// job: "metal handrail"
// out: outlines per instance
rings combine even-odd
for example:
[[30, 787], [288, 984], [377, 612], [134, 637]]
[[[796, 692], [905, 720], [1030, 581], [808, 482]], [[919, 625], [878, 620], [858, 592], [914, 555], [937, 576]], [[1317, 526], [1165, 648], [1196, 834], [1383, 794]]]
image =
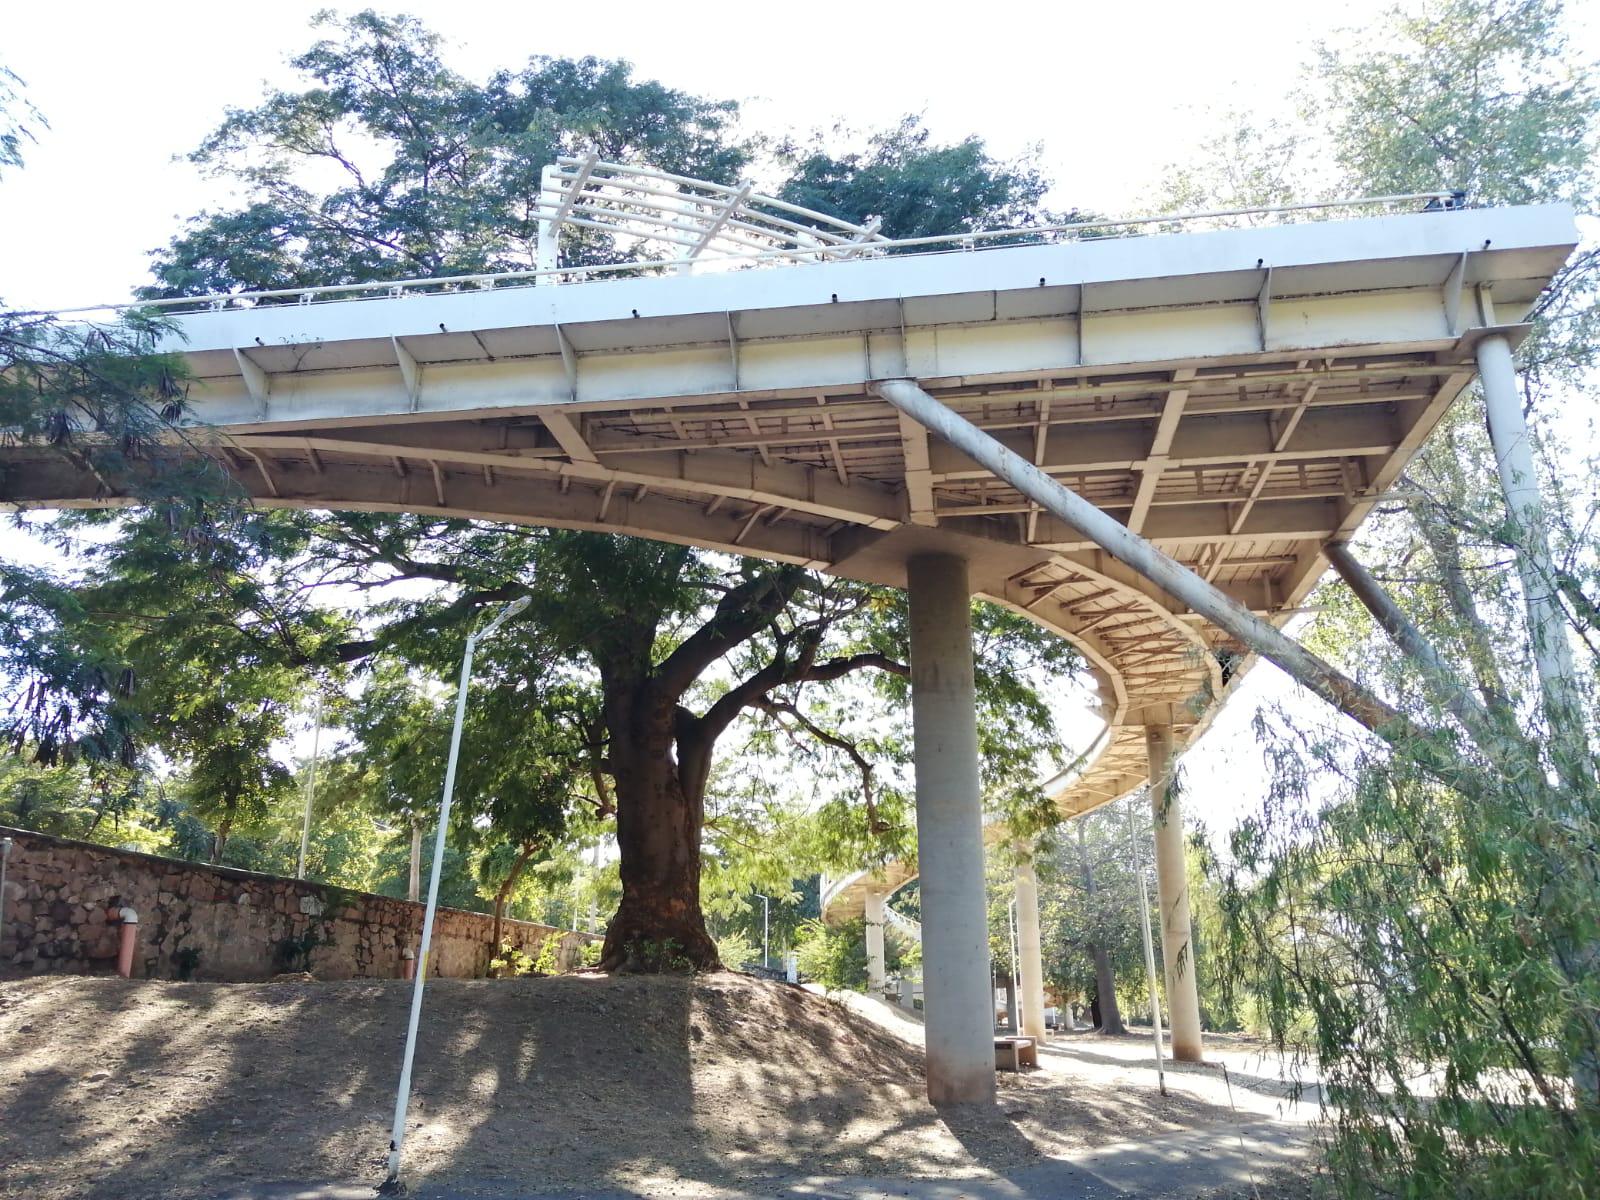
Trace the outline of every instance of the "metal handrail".
[[1057, 237], [1064, 240], [1072, 235], [1111, 230], [1134, 230], [1142, 226], [1421, 202], [1443, 202], [1446, 208], [1458, 207], [1459, 195], [1449, 190], [1280, 205], [1100, 219], [871, 242], [791, 247], [745, 254], [638, 261], [591, 266], [563, 267], [276, 289], [93, 304], [49, 310], [19, 311], [10, 316], [57, 316], [153, 309], [223, 310], [259, 301], [294, 298], [305, 304], [332, 297], [344, 299], [391, 298], [427, 293], [423, 289], [447, 289], [473, 286], [489, 291], [503, 284], [571, 283], [626, 272], [718, 263], [734, 266], [800, 258], [850, 260], [890, 251], [911, 249], [933, 253], [974, 252], [1002, 239]]

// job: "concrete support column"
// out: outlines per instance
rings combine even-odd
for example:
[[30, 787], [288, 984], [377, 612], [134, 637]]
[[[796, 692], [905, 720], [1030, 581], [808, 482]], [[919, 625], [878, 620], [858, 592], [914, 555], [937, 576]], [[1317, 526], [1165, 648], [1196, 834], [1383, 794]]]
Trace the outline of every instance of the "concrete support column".
[[921, 878], [927, 1086], [930, 1100], [935, 1103], [993, 1102], [995, 1091], [993, 1017], [970, 615], [970, 593], [966, 563], [953, 555], [914, 556], [908, 563], [908, 585], [919, 873]]
[[1181, 811], [1172, 784], [1173, 733], [1169, 726], [1150, 725], [1145, 728], [1153, 815], [1161, 943], [1171, 1027], [1171, 1053], [1176, 1060], [1191, 1062], [1203, 1062], [1201, 1033]]
[[886, 968], [884, 927], [885, 919], [885, 895], [881, 892], [873, 890], [867, 892], [865, 898], [865, 937], [867, 960], [868, 990], [872, 994], [881, 995], [886, 981]]
[[1042, 1040], [1046, 1038], [1040, 926], [1036, 877], [1031, 847], [1019, 854], [1015, 881], [1021, 1014], [1021, 1033]]

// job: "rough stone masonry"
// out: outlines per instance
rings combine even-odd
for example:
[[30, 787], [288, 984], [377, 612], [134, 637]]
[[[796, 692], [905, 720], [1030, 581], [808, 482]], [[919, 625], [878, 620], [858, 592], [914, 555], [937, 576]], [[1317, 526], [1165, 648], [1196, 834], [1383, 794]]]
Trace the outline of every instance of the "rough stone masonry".
[[[133, 973], [137, 977], [232, 981], [262, 980], [284, 972], [308, 971], [323, 979], [400, 977], [403, 951], [419, 947], [424, 905], [300, 880], [166, 858], [2, 827], [0, 834], [14, 840], [3, 897], [4, 927], [0, 942], [0, 963], [14, 971], [85, 973], [115, 971], [120, 930], [115, 911], [126, 905], [137, 911], [140, 926]], [[486, 974], [494, 949], [491, 916], [441, 907], [436, 916], [430, 971], [435, 977], [476, 977]], [[560, 938], [558, 956], [564, 970], [576, 964], [582, 946], [597, 936], [527, 922], [505, 920], [501, 939], [535, 959], [549, 937]]]

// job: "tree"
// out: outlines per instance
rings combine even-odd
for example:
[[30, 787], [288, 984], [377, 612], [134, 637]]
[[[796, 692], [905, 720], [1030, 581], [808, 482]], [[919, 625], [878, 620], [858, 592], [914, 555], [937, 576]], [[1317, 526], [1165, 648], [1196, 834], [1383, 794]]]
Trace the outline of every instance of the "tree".
[[1045, 975], [1063, 992], [1088, 994], [1096, 1027], [1105, 1035], [1126, 1033], [1117, 992], [1117, 979], [1144, 979], [1141, 939], [1137, 924], [1138, 902], [1127, 818], [1128, 806], [1142, 802], [1140, 796], [1120, 801], [1077, 819], [1070, 832], [1065, 830], [1046, 847], [1039, 860], [1042, 916], [1054, 936], [1045, 944]]
[[[105, 496], [174, 508], [226, 501], [229, 489], [202, 457], [173, 462], [159, 451], [163, 441], [183, 438], [176, 426], [185, 409], [185, 373], [177, 356], [155, 352], [166, 325], [156, 314], [134, 311], [109, 324], [65, 324], [47, 313], [0, 311], [0, 423], [5, 439], [48, 457], [58, 456], [96, 478]], [[100, 795], [121, 785], [139, 757], [140, 715], [130, 702], [138, 677], [110, 638], [87, 621], [81, 598], [42, 571], [0, 561], [0, 672], [9, 692], [0, 714], [0, 740], [12, 754], [29, 756], [44, 767], [89, 763]], [[21, 166], [23, 148], [45, 121], [22, 96], [19, 77], [0, 66], [0, 171]], [[0, 499], [5, 495], [4, 471], [0, 469]]]
[[[405, 517], [279, 515], [263, 519], [262, 532], [296, 548], [277, 567], [311, 583], [286, 586], [285, 600], [334, 580], [371, 592], [395, 583], [431, 587], [427, 601], [392, 599], [377, 607], [373, 632], [341, 642], [302, 638], [285, 624], [284, 660], [329, 670], [385, 653], [439, 675], [481, 607], [533, 589], [537, 605], [487, 653], [504, 666], [503, 679], [599, 680], [583, 719], [592, 801], [616, 817], [623, 896], [606, 938], [605, 966], [643, 968], [666, 957], [716, 965], [699, 895], [705, 800], [720, 737], [743, 715], [822, 742], [857, 766], [863, 743], [829, 726], [830, 713], [810, 706], [818, 688], [868, 671], [887, 675], [878, 704], [904, 701], [904, 612], [898, 597], [785, 566], [738, 562], [677, 547], [597, 535], [527, 531]], [[313, 82], [305, 91], [272, 93], [258, 108], [233, 112], [195, 154], [195, 162], [242, 183], [249, 199], [238, 211], [200, 214], [156, 260], [159, 294], [311, 285], [421, 274], [487, 271], [531, 265], [540, 169], [557, 155], [592, 147], [608, 158], [640, 160], [680, 173], [731, 183], [751, 157], [730, 131], [735, 107], [634, 80], [625, 65], [539, 58], [478, 84], [455, 75], [440, 60], [437, 40], [414, 20], [365, 14], [317, 21], [336, 33], [293, 61]], [[1011, 218], [1039, 194], [1037, 175], [992, 162], [975, 141], [944, 149], [909, 124], [880, 141], [873, 155], [810, 165], [806, 184], [927, 223], [987, 223]], [[1036, 821], [1047, 807], [1027, 776], [1051, 734], [1046, 707], [1036, 699], [998, 726], [987, 762], [991, 794]], [[1008, 649], [986, 673], [996, 702], [1027, 693], [1026, 670], [1071, 662], [1070, 652], [1020, 620], [996, 614], [987, 626]], [[897, 830], [896, 789], [876, 787], [868, 770], [859, 789], [865, 821], [849, 821], [878, 839]], [[604, 262], [617, 251], [606, 238], [587, 235], [567, 248], [572, 262]], [[312, 184], [312, 171], [332, 169], [341, 182], [329, 189]], [[904, 757], [904, 736], [887, 752]]]
[[[1266, 715], [1258, 726], [1274, 780], [1266, 810], [1234, 832], [1218, 877], [1224, 925], [1212, 946], [1280, 1038], [1318, 1060], [1330, 1102], [1330, 1163], [1347, 1195], [1580, 1195], [1595, 1170], [1600, 1136], [1600, 899], [1593, 730], [1596, 637], [1593, 455], [1548, 436], [1594, 363], [1596, 253], [1583, 246], [1534, 312], [1535, 335], [1519, 354], [1528, 413], [1547, 433], [1541, 492], [1552, 526], [1553, 570], [1529, 570], [1543, 533], [1504, 507], [1476, 396], [1456, 408], [1404, 480], [1415, 501], [1385, 506], [1361, 540], [1379, 598], [1369, 605], [1338, 584], [1318, 593], [1322, 612], [1308, 641], [1391, 702], [1410, 727], [1386, 748], [1299, 713]], [[1309, 109], [1327, 120], [1308, 135], [1328, 148], [1346, 194], [1464, 188], [1473, 203], [1562, 199], [1592, 211], [1600, 108], [1591, 66], [1565, 45], [1562, 6], [1543, 0], [1444, 0], [1394, 15], [1363, 40], [1323, 48]], [[1547, 637], [1572, 638], [1578, 704], [1556, 697], [1531, 668], [1531, 650]], [[1524, 605], [1527, 592], [1548, 590], [1562, 597], [1566, 628], [1533, 628]], [[1414, 1088], [1421, 1070], [1437, 1082], [1426, 1097]]]
[[871, 135], [862, 151], [837, 155], [831, 147], [851, 133], [841, 128], [813, 135], [809, 141], [787, 141], [778, 156], [790, 173], [777, 198], [861, 225], [877, 218], [881, 234], [896, 240], [1018, 227], [1036, 223], [1042, 215], [1040, 205], [1049, 185], [1040, 172], [1028, 162], [1005, 164], [991, 158], [983, 140], [973, 135], [953, 145], [937, 146], [916, 117], [906, 115], [896, 127]]

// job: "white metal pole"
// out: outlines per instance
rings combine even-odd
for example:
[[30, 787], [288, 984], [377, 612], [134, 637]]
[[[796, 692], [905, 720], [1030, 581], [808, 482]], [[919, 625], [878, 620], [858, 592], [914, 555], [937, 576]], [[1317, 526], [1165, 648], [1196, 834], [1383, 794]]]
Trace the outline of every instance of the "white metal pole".
[[589, 881], [590, 893], [589, 897], [588, 932], [593, 933], [598, 932], [597, 880], [600, 861], [600, 841], [598, 837], [591, 853], [591, 873]]
[[312, 750], [305, 789], [302, 829], [296, 872], [296, 879], [304, 879], [307, 858], [314, 797], [314, 790], [323, 718], [323, 697], [319, 691], [317, 699]]
[[507, 606], [483, 631], [468, 636], [464, 651], [434, 850], [406, 1040], [391, 1136], [387, 1178], [382, 1190], [398, 1192], [403, 1141], [415, 1050], [429, 960], [447, 830], [457, 766], [473, 656], [477, 642], [488, 637], [508, 618], [527, 606], [529, 598], [523, 597]]
[[1015, 1035], [1020, 1031], [1020, 1022], [1018, 1018], [1022, 1006], [1017, 967], [1017, 940], [1015, 932], [1016, 902], [1014, 896], [1007, 907], [1007, 930], [1010, 955], [1009, 956], [1010, 999], [1007, 1011], [1008, 1033]]
[[411, 846], [408, 879], [408, 900], [415, 902], [420, 898], [420, 874], [422, 826], [420, 820], [412, 820]]
[[1481, 339], [1476, 348], [1487, 422], [1509, 518], [1517, 532], [1516, 558], [1529, 620], [1531, 646], [1548, 720], [1559, 751], [1554, 757], [1565, 781], [1582, 781], [1586, 775], [1588, 754], [1581, 708], [1574, 685], [1574, 672], [1565, 616], [1557, 591], [1549, 550], [1549, 531], [1518, 386], [1512, 349], [1505, 334], [1495, 333]]
[[1147, 975], [1156, 1065], [1160, 1094], [1166, 1095], [1164, 1075], [1162, 1032], [1158, 1001], [1156, 968], [1150, 926], [1147, 885], [1138, 849], [1138, 839], [1133, 806], [1128, 807], [1128, 822], [1130, 833], [1130, 850], [1133, 860], [1133, 868], [1139, 884], [1140, 922]]

